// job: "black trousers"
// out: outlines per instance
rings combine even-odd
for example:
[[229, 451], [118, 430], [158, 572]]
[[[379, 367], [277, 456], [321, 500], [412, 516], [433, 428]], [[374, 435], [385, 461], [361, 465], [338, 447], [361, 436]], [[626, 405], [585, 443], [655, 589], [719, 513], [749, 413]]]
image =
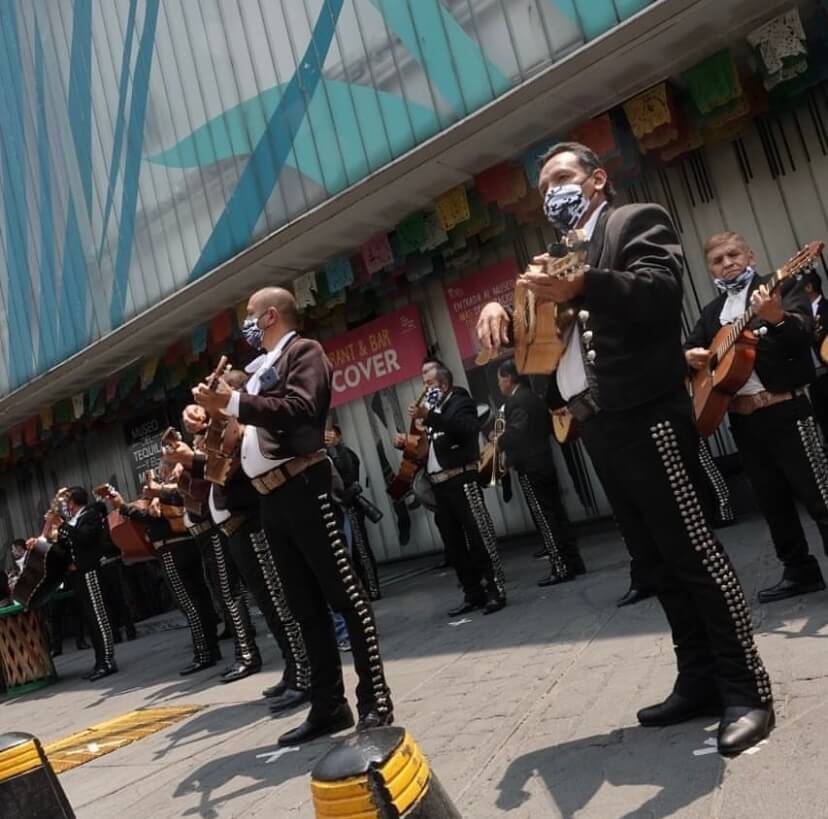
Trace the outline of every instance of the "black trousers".
[[717, 691], [724, 705], [756, 706], [772, 700], [770, 681], [754, 643], [750, 611], [729, 558], [709, 528], [699, 497], [701, 469], [698, 453], [698, 434], [692, 418], [689, 397], [683, 389], [676, 394], [624, 412], [600, 412], [583, 425], [582, 436], [628, 546], [653, 569], [658, 597], [670, 624], [679, 669], [675, 689], [678, 693], [695, 698]]
[[76, 641], [79, 645], [84, 639], [85, 627], [85, 616], [79, 594], [75, 587], [74, 578], [77, 573], [73, 572], [65, 578], [66, 587], [74, 592], [74, 596], [68, 599], [51, 600], [48, 605], [48, 619], [50, 635], [50, 647], [52, 651], [62, 651], [64, 633], [65, 629], [65, 621], [70, 611], [76, 621]]
[[352, 568], [338, 519], [338, 511], [330, 495], [332, 474], [330, 462], [324, 461], [310, 467], [269, 494], [261, 497], [261, 521], [268, 540], [273, 547], [276, 565], [291, 609], [299, 621], [306, 643], [311, 669], [311, 719], [324, 718], [345, 699], [340, 659], [329, 607], [343, 615], [350, 635], [355, 668], [359, 679], [356, 693], [359, 713], [363, 715], [373, 709], [385, 714], [392, 712], [391, 697], [385, 678], [373, 612], [365, 590]]
[[[698, 439], [698, 453], [702, 479], [698, 486], [699, 500], [707, 519], [717, 524], [725, 524], [735, 520], [735, 515], [732, 509], [729, 489], [723, 475], [716, 464], [706, 440], [699, 434]], [[631, 588], [644, 589], [653, 588], [657, 581], [658, 566], [647, 561], [646, 552], [640, 555], [635, 543], [626, 543], [632, 557], [630, 565]]]
[[481, 598], [484, 594], [483, 584], [498, 597], [505, 598], [505, 581], [493, 523], [487, 509], [476, 471], [470, 471], [433, 485], [437, 508], [435, 515], [439, 531], [444, 539], [447, 561], [455, 570], [467, 599]]
[[562, 502], [560, 488], [554, 466], [550, 458], [550, 463], [544, 467], [526, 471], [518, 470], [518, 479], [535, 525], [542, 538], [552, 572], [558, 575], [564, 575], [575, 569], [580, 562], [580, 556], [576, 540], [570, 526], [568, 516]]
[[186, 617], [191, 634], [195, 662], [210, 662], [220, 656], [217, 638], [215, 612], [205, 577], [205, 573], [199, 546], [191, 537], [168, 545], [156, 545], [162, 570], [178, 606]]
[[809, 387], [811, 402], [813, 406], [813, 415], [822, 432], [824, 440], [828, 443], [828, 373], [823, 372]]
[[365, 515], [356, 506], [345, 507], [345, 514], [348, 515], [352, 533], [352, 544], [351, 557], [354, 567], [372, 602], [381, 598], [381, 593], [376, 559], [369, 541], [365, 521]]
[[123, 577], [123, 566], [121, 558], [115, 558], [101, 566], [98, 572], [105, 603], [113, 631], [117, 635], [123, 627], [129, 636], [135, 633], [135, 628], [131, 608], [126, 596], [125, 585]]
[[254, 513], [237, 529], [228, 538], [229, 553], [244, 583], [263, 615], [270, 631], [280, 648], [284, 662], [284, 682], [290, 688], [303, 691], [310, 689], [310, 666], [301, 629], [288, 604], [281, 579], [276, 567], [272, 548], [260, 527], [258, 508]]
[[110, 667], [114, 662], [114, 640], [110, 621], [103, 595], [98, 568], [86, 572], [76, 571], [67, 575], [71, 587], [81, 606], [82, 615], [88, 630], [94, 651], [96, 668]]
[[221, 602], [225, 622], [233, 635], [235, 660], [246, 665], [261, 664], [261, 656], [255, 639], [253, 627], [240, 573], [231, 555], [227, 538], [216, 526], [199, 535], [196, 539], [213, 593]]
[[729, 419], [732, 434], [740, 452], [745, 471], [754, 491], [760, 509], [768, 524], [778, 558], [783, 564], [785, 578], [806, 582], [821, 577], [819, 565], [809, 549], [796, 507], [796, 500], [802, 504], [816, 523], [822, 539], [824, 551], [828, 554], [828, 467], [819, 439], [810, 403], [806, 396], [800, 397], [759, 410], [748, 416], [731, 415]]

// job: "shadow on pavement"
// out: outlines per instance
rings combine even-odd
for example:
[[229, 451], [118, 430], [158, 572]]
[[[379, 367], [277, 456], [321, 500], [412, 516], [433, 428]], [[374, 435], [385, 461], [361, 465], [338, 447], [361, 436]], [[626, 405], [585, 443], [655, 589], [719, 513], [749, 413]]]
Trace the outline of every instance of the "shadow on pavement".
[[[638, 807], [622, 815], [606, 805], [605, 800], [613, 798], [611, 792], [602, 793], [598, 800], [609, 815], [623, 819], [647, 816], [657, 819], [673, 815], [713, 790], [719, 783], [723, 764], [717, 754], [694, 757], [686, 735], [677, 737], [664, 730], [635, 726], [552, 746], [528, 753], [515, 759], [508, 768], [498, 786], [497, 807], [503, 811], [516, 811], [532, 798], [535, 807], [545, 799], [538, 799], [537, 788], [530, 783], [535, 779], [542, 783], [564, 819], [569, 819], [585, 808], [606, 785], [616, 788], [650, 786]], [[629, 805], [629, 795], [624, 800]]]
[[200, 713], [168, 730], [165, 735], [166, 745], [156, 750], [153, 755], [154, 762], [160, 760], [172, 752], [200, 742], [207, 738], [215, 739], [225, 734], [237, 731], [270, 716], [265, 701], [237, 704], [220, 707], [214, 707]]
[[[248, 750], [241, 753], [216, 758], [195, 770], [180, 783], [173, 794], [173, 798], [184, 797], [195, 793], [199, 794], [199, 805], [182, 812], [180, 816], [196, 816], [208, 819], [217, 819], [221, 814], [221, 805], [265, 789], [275, 788], [292, 779], [309, 773], [317, 759], [330, 748], [330, 741], [313, 743], [301, 748], [281, 748], [272, 745]], [[277, 816], [277, 808], [287, 811], [290, 806], [280, 803], [274, 806], [273, 814], [263, 814]]]

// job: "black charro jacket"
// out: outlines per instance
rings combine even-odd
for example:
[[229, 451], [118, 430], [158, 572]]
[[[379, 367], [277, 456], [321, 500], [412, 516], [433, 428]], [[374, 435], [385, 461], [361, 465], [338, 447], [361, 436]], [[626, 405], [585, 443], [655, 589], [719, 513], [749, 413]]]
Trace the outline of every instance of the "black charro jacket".
[[103, 555], [103, 526], [104, 522], [98, 509], [93, 505], [88, 505], [82, 511], [75, 524], [71, 526], [67, 521], [59, 525], [58, 532], [58, 541], [67, 551], [73, 562], [81, 572], [87, 572], [100, 566], [100, 560]]
[[[683, 255], [674, 226], [666, 210], [656, 204], [632, 204], [603, 210], [590, 242], [584, 292], [579, 300], [579, 312], [574, 332], [591, 334], [590, 347], [595, 359], [585, 364], [599, 405], [605, 411], [621, 411], [635, 408], [681, 389], [687, 371], [681, 341], [681, 326]], [[553, 374], [549, 381], [547, 400], [551, 408], [565, 406]]]
[[443, 470], [473, 464], [479, 460], [479, 424], [475, 402], [464, 388], [453, 387], [447, 398], [436, 408], [431, 410], [425, 418], [425, 423], [438, 460]]
[[506, 453], [508, 465], [522, 472], [531, 472], [548, 468], [551, 457], [550, 436], [551, 431], [549, 413], [544, 400], [534, 392], [528, 385], [520, 384], [514, 393], [505, 400], [504, 410], [506, 424], [504, 432], [498, 437], [498, 447]]

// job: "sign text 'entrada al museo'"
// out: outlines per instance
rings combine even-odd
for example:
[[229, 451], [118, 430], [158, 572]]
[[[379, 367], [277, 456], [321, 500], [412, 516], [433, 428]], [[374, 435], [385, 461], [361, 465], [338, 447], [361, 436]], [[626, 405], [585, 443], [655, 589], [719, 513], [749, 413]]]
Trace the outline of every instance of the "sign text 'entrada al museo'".
[[388, 315], [381, 317], [345, 334], [324, 340], [322, 343], [333, 366], [332, 387], [332, 408], [418, 376], [427, 351], [419, 312], [415, 305], [410, 305]]

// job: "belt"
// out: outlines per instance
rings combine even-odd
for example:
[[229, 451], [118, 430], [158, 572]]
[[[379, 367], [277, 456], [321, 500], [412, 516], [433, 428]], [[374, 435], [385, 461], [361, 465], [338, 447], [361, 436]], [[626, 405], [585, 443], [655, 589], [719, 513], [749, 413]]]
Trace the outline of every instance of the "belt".
[[433, 484], [439, 484], [464, 473], [473, 471], [478, 473], [479, 469], [478, 463], [474, 463], [458, 467], [452, 468], [429, 474], [428, 479]]
[[319, 450], [308, 455], [298, 456], [251, 480], [253, 486], [259, 494], [266, 495], [281, 487], [292, 478], [296, 477], [310, 467], [327, 458], [326, 450]]
[[207, 520], [189, 527], [188, 528], [188, 532], [191, 537], [195, 538], [205, 533], [211, 529], [213, 525], [211, 521]]
[[738, 415], [746, 416], [752, 414], [758, 410], [791, 400], [804, 394], [801, 388], [790, 392], [776, 393], [765, 390], [751, 395], [738, 395], [733, 398], [729, 406], [729, 412]]
[[247, 516], [243, 514], [235, 515], [219, 525], [219, 527], [223, 534], [228, 538], [234, 534], [247, 520]]
[[567, 403], [567, 408], [575, 420], [582, 424], [600, 412], [600, 408], [593, 395], [592, 390], [588, 389], [570, 398]]
[[186, 537], [172, 538], [153, 542], [153, 546], [157, 549], [161, 549], [165, 547], [193, 540], [189, 534]]

